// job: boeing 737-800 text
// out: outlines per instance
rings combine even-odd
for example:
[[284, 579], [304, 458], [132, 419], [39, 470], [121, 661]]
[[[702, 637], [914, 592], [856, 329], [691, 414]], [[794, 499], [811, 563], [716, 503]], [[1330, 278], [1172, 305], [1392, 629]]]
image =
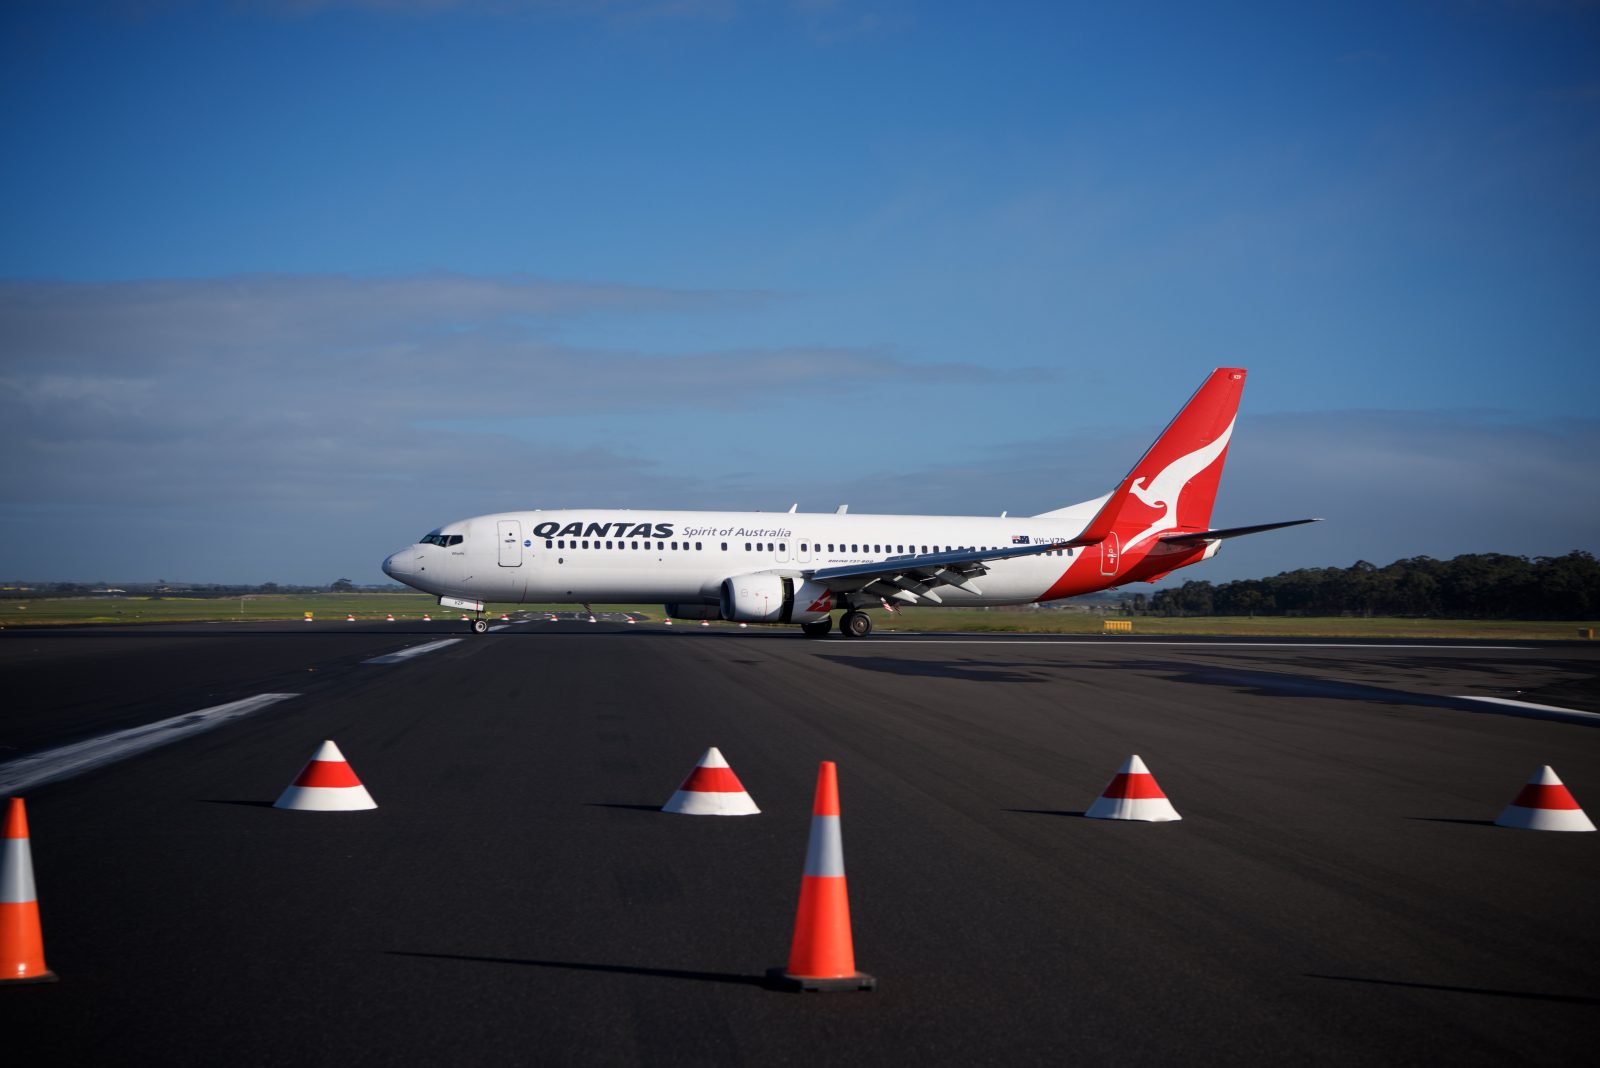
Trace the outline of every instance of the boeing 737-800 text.
[[387, 575], [440, 598], [440, 604], [480, 613], [471, 626], [479, 634], [488, 628], [481, 615], [486, 602], [661, 603], [672, 618], [799, 624], [806, 635], [819, 638], [831, 632], [833, 611], [842, 610], [840, 633], [857, 639], [871, 633], [867, 607], [919, 604], [974, 606], [1012, 605], [1053, 600], [1162, 576], [1212, 556], [1227, 538], [1314, 521], [1307, 519], [1211, 530], [1210, 518], [1246, 374], [1241, 368], [1215, 370], [1114, 491], [1103, 497], [1030, 517], [797, 513], [598, 510], [538, 510], [485, 515], [446, 524], [384, 561]]

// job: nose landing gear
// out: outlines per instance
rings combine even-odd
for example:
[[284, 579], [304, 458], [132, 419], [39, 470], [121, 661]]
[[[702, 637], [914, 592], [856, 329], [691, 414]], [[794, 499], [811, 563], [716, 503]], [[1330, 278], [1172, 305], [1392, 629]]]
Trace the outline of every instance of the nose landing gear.
[[489, 628], [489, 622], [481, 617], [471, 621], [469, 626], [472, 633], [481, 635], [487, 632]]

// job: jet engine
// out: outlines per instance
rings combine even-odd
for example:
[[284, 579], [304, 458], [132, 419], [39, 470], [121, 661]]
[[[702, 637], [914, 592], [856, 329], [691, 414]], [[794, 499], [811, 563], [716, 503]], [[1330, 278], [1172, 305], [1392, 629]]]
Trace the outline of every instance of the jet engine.
[[723, 582], [720, 593], [721, 618], [742, 622], [773, 623], [806, 623], [826, 618], [833, 607], [831, 595], [824, 585], [808, 580], [800, 580], [772, 573], [757, 573], [731, 577]]

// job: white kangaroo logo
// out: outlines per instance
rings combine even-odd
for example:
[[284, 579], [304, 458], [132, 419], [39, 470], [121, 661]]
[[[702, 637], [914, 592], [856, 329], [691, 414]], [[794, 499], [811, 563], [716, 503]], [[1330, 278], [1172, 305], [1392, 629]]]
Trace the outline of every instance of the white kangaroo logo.
[[1164, 514], [1156, 522], [1123, 545], [1124, 553], [1156, 533], [1176, 526], [1178, 501], [1182, 491], [1191, 479], [1209, 467], [1226, 448], [1235, 423], [1231, 420], [1229, 426], [1217, 439], [1197, 450], [1176, 459], [1145, 485], [1146, 478], [1135, 479], [1129, 491], [1148, 507], [1165, 509]]

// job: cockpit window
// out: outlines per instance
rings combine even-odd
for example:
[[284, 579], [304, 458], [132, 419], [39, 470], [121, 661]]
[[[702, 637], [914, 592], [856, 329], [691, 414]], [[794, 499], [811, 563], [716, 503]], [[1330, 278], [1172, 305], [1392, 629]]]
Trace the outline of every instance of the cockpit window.
[[419, 541], [420, 544], [429, 544], [445, 547], [461, 544], [463, 540], [463, 535], [445, 535], [435, 531], [423, 536]]

